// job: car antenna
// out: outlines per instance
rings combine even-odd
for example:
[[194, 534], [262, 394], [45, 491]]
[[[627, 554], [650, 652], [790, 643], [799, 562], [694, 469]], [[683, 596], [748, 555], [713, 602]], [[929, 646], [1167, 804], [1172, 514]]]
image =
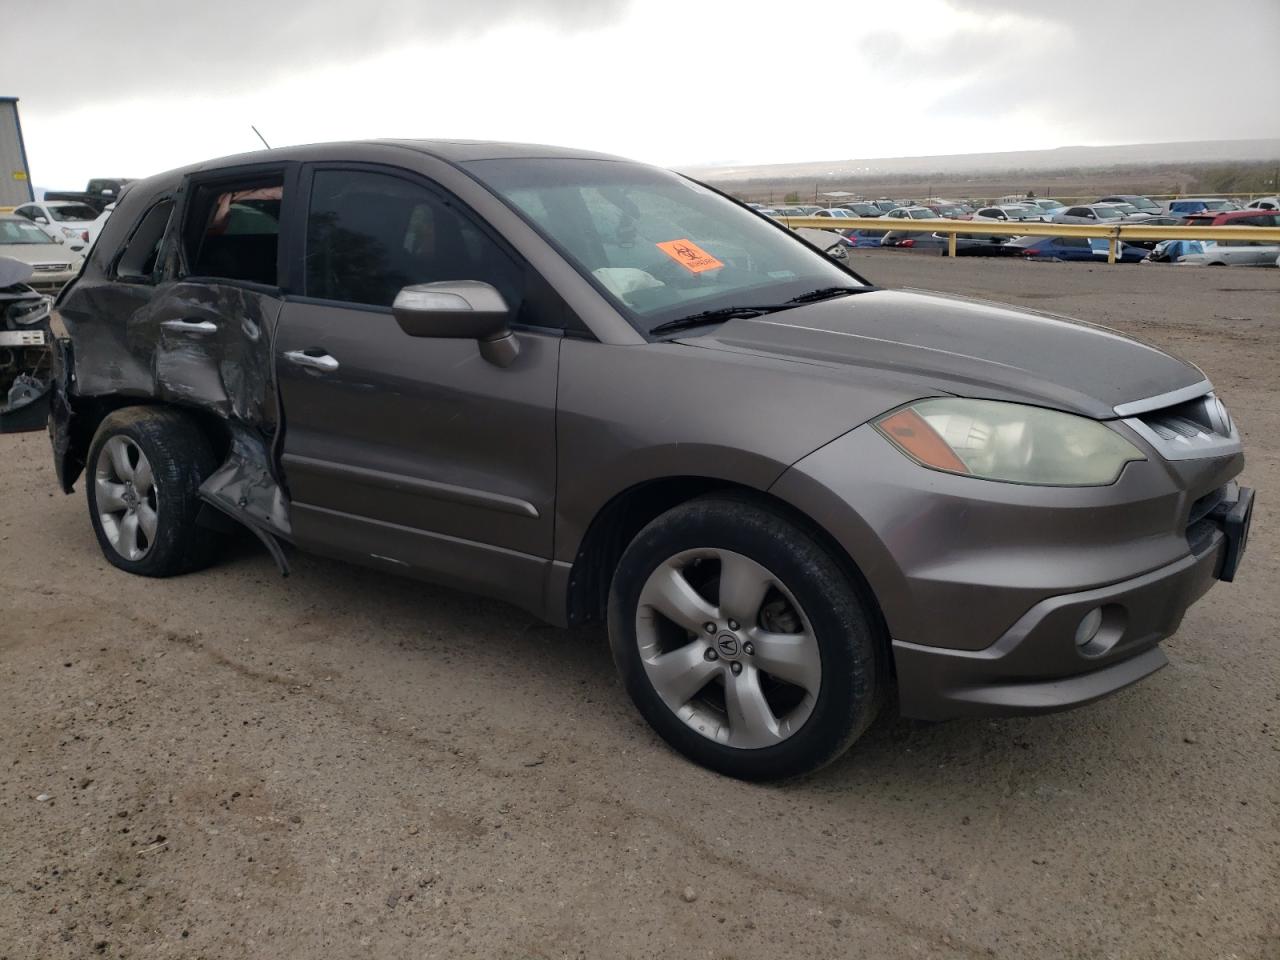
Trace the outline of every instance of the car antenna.
[[269, 144], [255, 125], [251, 124], [251, 128], [258, 137], [262, 142], [267, 149], [271, 149]]

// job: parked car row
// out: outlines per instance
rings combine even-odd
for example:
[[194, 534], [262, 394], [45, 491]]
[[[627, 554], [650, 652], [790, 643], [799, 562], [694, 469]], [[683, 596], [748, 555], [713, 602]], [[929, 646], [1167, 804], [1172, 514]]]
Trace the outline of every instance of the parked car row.
[[[856, 201], [826, 208], [809, 205], [769, 208], [749, 203], [760, 214], [777, 218], [809, 216], [841, 220], [869, 217], [883, 219], [886, 229], [839, 227], [836, 223], [826, 230], [843, 238], [843, 242], [815, 242], [810, 230], [807, 239], [838, 259], [847, 259], [847, 247], [890, 247], [918, 250], [934, 250], [949, 247], [948, 233], [893, 229], [893, 221], [948, 220], [1010, 223], [1010, 236], [957, 234], [956, 254], [966, 256], [1019, 256], [1035, 260], [1092, 260], [1109, 256], [1108, 241], [1104, 238], [1019, 236], [1018, 224], [1033, 222], [1093, 225], [1202, 226], [1234, 225], [1280, 227], [1280, 197], [1259, 197], [1243, 208], [1232, 199], [1207, 197], [1182, 198], [1162, 205], [1142, 195], [1113, 194], [1090, 204], [1065, 205], [1053, 199], [1004, 197], [999, 203], [974, 207], [962, 202], [933, 198], [923, 201]], [[1273, 265], [1280, 256], [1280, 242], [1246, 240], [1218, 241], [1161, 241], [1153, 239], [1125, 241], [1116, 248], [1118, 262], [1169, 262], [1212, 265]]]
[[1089, 204], [1068, 205], [1050, 198], [1022, 197], [1005, 197], [994, 203], [976, 205], [967, 201], [930, 198], [922, 201], [906, 200], [857, 200], [825, 207], [807, 204], [768, 207], [758, 203], [747, 204], [763, 215], [775, 217], [815, 216], [836, 218], [897, 217], [926, 218], [924, 211], [943, 218], [1005, 221], [1020, 220], [1090, 224], [1105, 221], [1149, 223], [1153, 225], [1171, 225], [1184, 222], [1188, 217], [1245, 210], [1280, 210], [1280, 199], [1274, 196], [1255, 199], [1246, 207], [1229, 198], [1187, 197], [1161, 203], [1142, 195], [1112, 194]]

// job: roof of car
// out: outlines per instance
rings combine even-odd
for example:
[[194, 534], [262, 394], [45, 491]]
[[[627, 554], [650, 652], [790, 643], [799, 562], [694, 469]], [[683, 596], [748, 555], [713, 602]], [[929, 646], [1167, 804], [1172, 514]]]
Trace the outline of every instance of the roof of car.
[[1254, 208], [1250, 209], [1225, 211], [1220, 210], [1216, 211], [1208, 210], [1190, 215], [1197, 219], [1227, 220], [1266, 215], [1271, 212]]
[[191, 170], [278, 160], [307, 160], [310, 154], [339, 152], [346, 148], [354, 152], [364, 148], [393, 146], [435, 157], [447, 162], [458, 163], [490, 159], [540, 158], [624, 160], [624, 158], [592, 151], [546, 145], [506, 142], [469, 140], [386, 139], [326, 142], [274, 148], [210, 160], [194, 165]]
[[125, 186], [117, 199], [122, 200], [136, 190], [149, 197], [158, 190], [172, 189], [187, 176], [260, 164], [340, 160], [355, 162], [365, 160], [372, 162], [385, 161], [388, 149], [401, 149], [455, 164], [492, 159], [591, 159], [618, 162], [630, 162], [626, 158], [585, 150], [544, 145], [480, 140], [372, 139], [368, 140], [322, 142], [287, 146], [213, 158], [155, 174]]

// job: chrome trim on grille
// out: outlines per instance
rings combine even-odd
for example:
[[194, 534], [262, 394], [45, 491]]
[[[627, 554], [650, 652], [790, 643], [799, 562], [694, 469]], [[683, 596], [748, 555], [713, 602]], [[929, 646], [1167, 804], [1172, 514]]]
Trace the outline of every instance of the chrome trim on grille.
[[1221, 401], [1212, 392], [1202, 396], [1137, 416], [1126, 418], [1122, 422], [1137, 433], [1168, 460], [1183, 460], [1227, 456], [1243, 450], [1238, 431]]
[[1116, 415], [1123, 418], [1175, 405], [1205, 395], [1213, 389], [1211, 382], [1206, 379], [1195, 384], [1159, 395], [1118, 405], [1113, 408]]

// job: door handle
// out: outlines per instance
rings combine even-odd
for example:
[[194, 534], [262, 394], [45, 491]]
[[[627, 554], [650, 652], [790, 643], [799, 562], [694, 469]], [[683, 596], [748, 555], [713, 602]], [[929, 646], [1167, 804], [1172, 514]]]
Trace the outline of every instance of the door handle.
[[295, 365], [327, 373], [336, 371], [339, 367], [339, 362], [333, 357], [325, 352], [314, 355], [305, 351], [288, 351], [283, 354], [284, 358]]
[[161, 325], [164, 329], [201, 336], [205, 336], [216, 332], [218, 328], [216, 324], [210, 321], [195, 321], [178, 319], [164, 320]]

